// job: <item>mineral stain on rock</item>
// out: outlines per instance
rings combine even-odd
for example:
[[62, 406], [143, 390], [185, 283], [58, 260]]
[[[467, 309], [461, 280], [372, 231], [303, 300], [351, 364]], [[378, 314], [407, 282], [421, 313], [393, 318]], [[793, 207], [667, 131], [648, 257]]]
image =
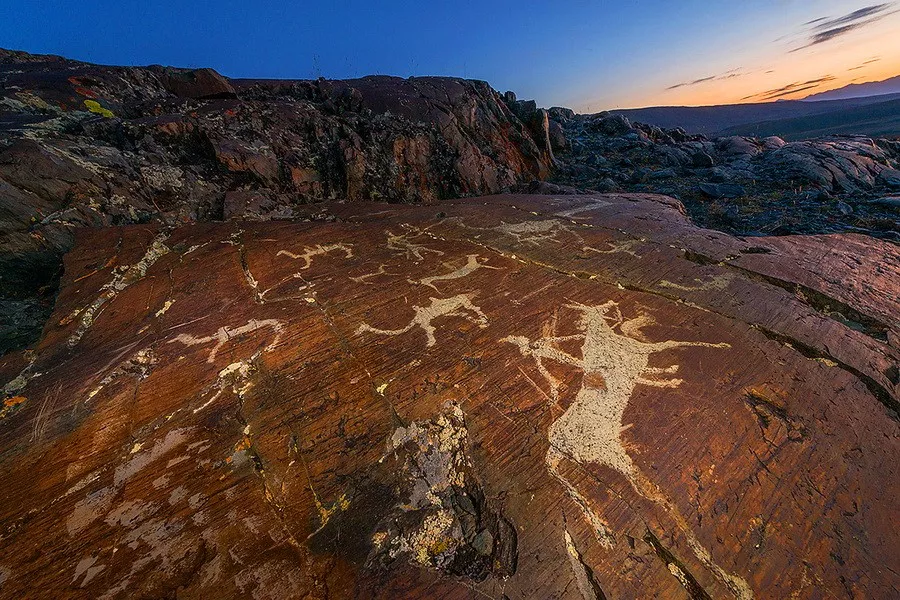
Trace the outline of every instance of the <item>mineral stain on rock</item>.
[[516, 527], [505, 518], [496, 503], [486, 499], [477, 478], [476, 470], [466, 452], [468, 437], [463, 413], [458, 404], [449, 404], [432, 422], [417, 422], [395, 430], [389, 442], [388, 452], [393, 455], [392, 462], [399, 462], [399, 489], [396, 496], [403, 500], [384, 517], [372, 537], [374, 548], [370, 561], [386, 564], [399, 558], [442, 572], [481, 581], [490, 575], [504, 579], [515, 574], [517, 563]]

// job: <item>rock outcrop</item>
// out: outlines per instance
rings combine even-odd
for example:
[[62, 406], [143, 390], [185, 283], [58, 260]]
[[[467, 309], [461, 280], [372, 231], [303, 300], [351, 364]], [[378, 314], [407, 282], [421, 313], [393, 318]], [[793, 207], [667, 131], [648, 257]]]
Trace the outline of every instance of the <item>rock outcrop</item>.
[[552, 180], [560, 184], [602, 191], [655, 192], [681, 198], [694, 220], [711, 227], [739, 234], [779, 234], [854, 231], [900, 241], [900, 220], [893, 207], [871, 202], [896, 188], [896, 170], [900, 165], [900, 141], [852, 136], [843, 136], [787, 143], [776, 136], [762, 139], [734, 136], [710, 140], [701, 135], [688, 135], [680, 129], [668, 130], [629, 121], [626, 116], [601, 113], [563, 118], [558, 122], [568, 143], [556, 152], [559, 167]]
[[440, 207], [350, 203], [309, 206], [309, 222], [154, 224], [77, 230], [53, 316], [36, 348], [0, 358], [5, 397], [0, 418], [0, 588], [4, 597], [513, 598], [888, 598], [900, 587], [897, 468], [900, 250], [892, 243], [854, 234], [744, 239], [692, 226], [679, 202], [661, 195], [505, 196], [444, 202]]
[[537, 140], [487, 83], [460, 79], [371, 77], [348, 81], [263, 81], [229, 80], [210, 69], [105, 67], [53, 57], [0, 50], [0, 323], [0, 352], [33, 339], [34, 319], [48, 314], [63, 253], [71, 247], [76, 228], [152, 222], [167, 224], [235, 218], [291, 218], [299, 205], [329, 199], [434, 202], [448, 198], [501, 192], [549, 175], [553, 160], [545, 136]]

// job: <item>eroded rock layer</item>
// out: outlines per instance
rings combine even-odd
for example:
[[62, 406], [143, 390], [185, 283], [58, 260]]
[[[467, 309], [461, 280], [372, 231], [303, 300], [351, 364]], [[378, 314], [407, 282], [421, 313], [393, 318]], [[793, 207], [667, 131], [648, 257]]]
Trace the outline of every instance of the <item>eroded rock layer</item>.
[[900, 254], [896, 245], [852, 234], [744, 239], [693, 227], [677, 201], [652, 194], [568, 197], [504, 196], [448, 202], [439, 207], [331, 203], [323, 208], [330, 222], [149, 225], [78, 231], [54, 313], [36, 349], [0, 358], [5, 397], [0, 423], [0, 589], [3, 597], [508, 598], [890, 598], [900, 589], [897, 493]]

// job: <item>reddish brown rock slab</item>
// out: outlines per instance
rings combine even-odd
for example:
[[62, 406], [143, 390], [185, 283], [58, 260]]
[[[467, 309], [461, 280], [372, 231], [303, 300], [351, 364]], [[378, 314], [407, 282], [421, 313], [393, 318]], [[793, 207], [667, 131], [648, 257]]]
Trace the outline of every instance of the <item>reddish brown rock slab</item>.
[[[694, 228], [671, 198], [611, 195], [570, 199], [519, 196], [479, 198], [428, 207], [333, 204], [315, 207], [334, 222], [219, 224], [82, 230], [66, 261], [62, 292], [40, 343], [31, 353], [3, 359], [5, 398], [0, 427], [0, 593], [3, 597], [510, 598], [890, 598], [899, 592], [897, 439], [896, 246], [839, 236], [748, 240]], [[858, 264], [846, 286], [820, 266]], [[818, 268], [811, 258], [828, 250]]]

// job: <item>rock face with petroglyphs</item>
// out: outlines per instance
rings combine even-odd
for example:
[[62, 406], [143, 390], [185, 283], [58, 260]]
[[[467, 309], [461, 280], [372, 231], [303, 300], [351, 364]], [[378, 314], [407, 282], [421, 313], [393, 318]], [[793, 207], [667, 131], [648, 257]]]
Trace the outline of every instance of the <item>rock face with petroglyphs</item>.
[[77, 230], [54, 311], [36, 347], [0, 358], [4, 400], [0, 420], [0, 598], [573, 598], [891, 598], [900, 590], [898, 427], [900, 252], [895, 244], [852, 234], [743, 239], [693, 226], [678, 201], [663, 196], [609, 194], [573, 196], [499, 196], [449, 201], [439, 207], [341, 203], [317, 204], [315, 221], [135, 225]]
[[404, 79], [378, 76], [346, 81], [291, 81], [229, 80], [210, 69], [181, 69], [158, 67], [109, 67], [0, 49], [0, 353], [29, 345], [52, 306], [63, 254], [71, 248], [77, 228], [142, 223], [168, 224], [239, 219], [290, 219], [309, 203], [330, 199], [433, 203], [447, 198], [497, 193], [548, 175], [553, 163], [552, 151], [508, 107], [488, 83], [454, 78], [429, 77]]

